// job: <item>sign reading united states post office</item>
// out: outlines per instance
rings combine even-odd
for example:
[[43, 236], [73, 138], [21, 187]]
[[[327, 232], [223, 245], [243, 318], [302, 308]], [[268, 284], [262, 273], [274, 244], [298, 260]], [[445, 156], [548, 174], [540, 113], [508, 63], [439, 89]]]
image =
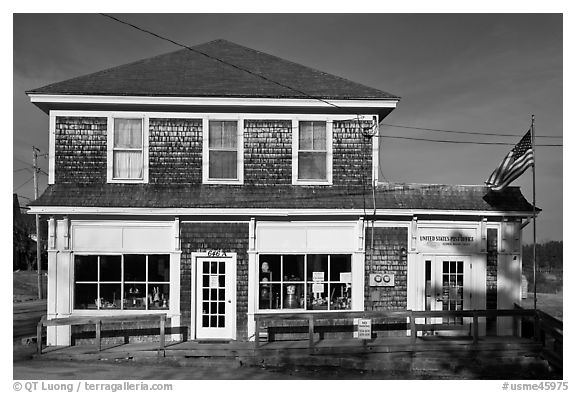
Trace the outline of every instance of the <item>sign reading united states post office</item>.
[[456, 251], [477, 252], [480, 248], [480, 241], [475, 228], [418, 228], [417, 236], [417, 247], [419, 252], [432, 252], [445, 251], [449, 252]]

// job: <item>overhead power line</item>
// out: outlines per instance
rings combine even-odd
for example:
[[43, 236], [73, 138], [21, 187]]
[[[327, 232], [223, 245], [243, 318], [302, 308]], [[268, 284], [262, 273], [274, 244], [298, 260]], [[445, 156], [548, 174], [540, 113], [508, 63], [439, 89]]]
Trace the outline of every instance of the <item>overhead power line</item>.
[[27, 180], [27, 181], [23, 183], [19, 186], [12, 191], [15, 192], [17, 191], [24, 186], [34, 179], [34, 177], [32, 177]]
[[[409, 126], [394, 124], [384, 123], [380, 123], [381, 125], [391, 127], [397, 128], [412, 129], [430, 131], [434, 132], [451, 133], [471, 135], [499, 136], [508, 137], [517, 137], [521, 139], [522, 135], [513, 134], [497, 133], [478, 132], [468, 131], [451, 130], [430, 128]], [[563, 136], [550, 136], [538, 135], [537, 138], [558, 138], [562, 140]]]
[[[488, 142], [466, 141], [444, 140], [429, 139], [423, 138], [417, 138], [397, 136], [378, 135], [374, 137], [382, 138], [397, 139], [416, 141], [423, 141], [441, 143], [465, 144], [486, 145], [498, 145], [515, 146], [515, 143], [495, 142]], [[562, 147], [564, 144], [537, 144], [536, 147]]]
[[300, 94], [327, 104], [331, 106], [359, 117], [359, 114], [346, 108], [343, 108], [320, 97], [315, 96], [293, 87], [269, 78], [263, 75], [254, 72], [250, 70], [226, 61], [215, 56], [210, 55], [201, 51], [158, 34], [108, 14], [103, 13], [99, 14], [117, 22], [131, 27], [135, 29], [155, 37], [191, 51], [239, 70], [287, 89], [291, 90]]

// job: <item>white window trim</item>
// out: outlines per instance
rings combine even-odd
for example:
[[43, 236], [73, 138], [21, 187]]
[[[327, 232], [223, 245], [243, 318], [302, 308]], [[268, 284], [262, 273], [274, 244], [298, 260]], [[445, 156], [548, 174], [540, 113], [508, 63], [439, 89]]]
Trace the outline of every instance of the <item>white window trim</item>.
[[[143, 114], [125, 113], [112, 113], [107, 116], [107, 183], [149, 183], [149, 117], [149, 116]], [[141, 119], [143, 128], [143, 141], [142, 145], [143, 157], [143, 177], [140, 179], [115, 179], [113, 176], [113, 158], [114, 136], [114, 118], [123, 119]]]
[[[70, 304], [71, 314], [76, 315], [99, 315], [103, 314], [108, 315], [116, 315], [120, 313], [125, 314], [137, 314], [172, 313], [173, 311], [172, 291], [173, 293], [172, 252], [160, 252], [142, 253], [139, 255], [146, 255], [146, 280], [137, 284], [148, 286], [149, 285], [168, 285], [170, 289], [168, 307], [159, 309], [148, 309], [148, 304], [145, 309], [117, 309], [109, 308], [85, 309], [75, 308], [76, 283], [91, 284], [95, 284], [99, 286], [103, 283], [120, 284], [123, 291], [126, 281], [124, 278], [124, 256], [133, 253], [129, 252], [76, 252], [71, 257], [71, 278], [70, 283], [72, 288], [70, 294]], [[108, 282], [104, 281], [100, 281], [99, 276], [97, 281], [76, 281], [75, 276], [75, 256], [121, 256], [121, 277], [119, 281]], [[170, 273], [168, 281], [162, 282], [152, 282], [148, 280], [148, 255], [168, 255], [169, 259]], [[124, 296], [121, 292], [121, 300], [125, 300]], [[178, 292], [181, 289], [177, 288]], [[98, 273], [100, 269], [98, 266]]]
[[[263, 255], [271, 255], [280, 256], [283, 265], [283, 257], [289, 255], [304, 255], [304, 279], [296, 281], [290, 281], [285, 279], [281, 276], [279, 281], [269, 281], [273, 285], [280, 285], [282, 291], [284, 286], [291, 283], [304, 286], [304, 296], [307, 300], [307, 288], [309, 284], [318, 283], [329, 285], [336, 285], [345, 284], [345, 282], [338, 280], [330, 280], [330, 271], [332, 263], [332, 256], [339, 255], [346, 255], [350, 257], [350, 273], [352, 277], [351, 288], [351, 293], [355, 284], [353, 268], [353, 253], [342, 254], [337, 252], [315, 253], [317, 252], [293, 253], [270, 253], [264, 252], [258, 254], [258, 264], [260, 267], [260, 257]], [[327, 309], [330, 307], [329, 302], [326, 310], [322, 309], [308, 309], [306, 306], [294, 309], [285, 307], [282, 303], [278, 309], [269, 309], [261, 308], [259, 290], [263, 282], [257, 277], [258, 295], [256, 298], [257, 304], [256, 309], [258, 313], [281, 312], [352, 312], [352, 302], [349, 309]], [[308, 270], [308, 255], [324, 255], [328, 257], [328, 269], [325, 273], [325, 279], [321, 281], [316, 281], [307, 278]], [[329, 296], [329, 291], [326, 295]]]
[[[229, 116], [210, 116], [202, 118], [202, 174], [203, 184], [244, 184], [244, 119], [228, 115]], [[237, 121], [237, 179], [209, 179], [209, 120], [220, 121]]]
[[[292, 143], [292, 185], [333, 185], [333, 119], [329, 118], [315, 119], [299, 118], [297, 119], [292, 119], [292, 128], [293, 132]], [[322, 121], [326, 122], [326, 145], [327, 143], [326, 152], [326, 180], [300, 180], [298, 177], [298, 167], [299, 163], [298, 159], [299, 155], [299, 121]]]

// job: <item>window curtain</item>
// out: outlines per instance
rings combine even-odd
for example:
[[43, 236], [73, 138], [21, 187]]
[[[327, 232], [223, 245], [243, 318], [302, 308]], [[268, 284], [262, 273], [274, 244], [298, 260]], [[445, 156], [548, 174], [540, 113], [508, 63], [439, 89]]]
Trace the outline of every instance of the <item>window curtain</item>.
[[113, 167], [113, 177], [125, 179], [139, 179], [143, 178], [143, 157], [142, 144], [143, 136], [141, 119], [114, 119], [114, 140]]
[[142, 119], [114, 119], [114, 148], [142, 148]]
[[114, 178], [129, 179], [143, 179], [143, 160], [141, 151], [114, 151], [113, 167], [114, 169], [113, 174]]

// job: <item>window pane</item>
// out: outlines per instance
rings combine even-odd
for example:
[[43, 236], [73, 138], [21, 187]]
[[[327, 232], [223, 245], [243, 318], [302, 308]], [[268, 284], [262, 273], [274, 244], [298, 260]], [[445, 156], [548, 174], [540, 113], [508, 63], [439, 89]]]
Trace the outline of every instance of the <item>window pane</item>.
[[74, 309], [97, 309], [97, 284], [75, 284], [74, 295]]
[[328, 255], [316, 255], [312, 254], [307, 256], [307, 281], [318, 281], [323, 282], [328, 280]]
[[124, 286], [124, 309], [145, 309], [147, 301], [146, 289], [144, 284], [130, 284], [126, 283]]
[[313, 150], [326, 150], [327, 143], [326, 142], [326, 124], [323, 122], [314, 122], [313, 143]]
[[209, 121], [209, 147], [217, 149], [236, 149], [237, 145], [237, 121]]
[[304, 281], [304, 255], [283, 255], [283, 281]]
[[313, 142], [314, 138], [313, 131], [313, 122], [299, 122], [299, 150], [313, 150]]
[[142, 151], [113, 151], [113, 177], [123, 179], [139, 179], [143, 178], [143, 166]]
[[260, 255], [260, 278], [259, 276], [260, 281], [264, 281], [264, 277], [269, 281], [280, 281], [281, 277], [281, 273], [280, 262], [281, 258], [280, 255]]
[[[330, 281], [345, 281], [351, 273], [351, 255], [330, 255]], [[342, 276], [341, 273], [350, 273]], [[341, 278], [346, 279], [342, 280]]]
[[114, 148], [142, 148], [142, 119], [114, 119]]
[[148, 287], [147, 297], [148, 303], [148, 308], [152, 310], [155, 309], [167, 309], [169, 306], [169, 290], [170, 286], [167, 284], [160, 285], [156, 284], [149, 284]]
[[124, 277], [125, 281], [145, 281], [146, 277], [146, 255], [125, 255], [124, 260]]
[[74, 272], [75, 276], [75, 281], [97, 281], [98, 256], [86, 256], [76, 255], [75, 258]]
[[324, 180], [327, 178], [326, 171], [326, 153], [299, 152], [298, 161], [298, 179], [304, 179], [317, 180], [319, 179]]
[[[100, 257], [100, 281], [121, 281], [121, 256], [109, 256], [105, 255]], [[119, 298], [119, 291], [118, 296]]]
[[209, 151], [209, 178], [214, 179], [237, 179], [237, 152], [219, 151]]
[[150, 255], [148, 258], [148, 280], [152, 282], [156, 281], [161, 282], [169, 282], [169, 255]]
[[100, 284], [100, 309], [121, 309], [121, 284]]
[[214, 121], [210, 121], [209, 124], [209, 148], [222, 148], [222, 126], [220, 122]]
[[328, 283], [314, 282], [316, 283], [308, 283], [307, 288], [307, 309], [314, 310], [328, 310]]
[[351, 310], [351, 284], [330, 284], [330, 310]]
[[291, 309], [300, 308], [304, 308], [304, 284], [288, 283], [282, 285], [283, 297], [284, 301], [283, 308]]

